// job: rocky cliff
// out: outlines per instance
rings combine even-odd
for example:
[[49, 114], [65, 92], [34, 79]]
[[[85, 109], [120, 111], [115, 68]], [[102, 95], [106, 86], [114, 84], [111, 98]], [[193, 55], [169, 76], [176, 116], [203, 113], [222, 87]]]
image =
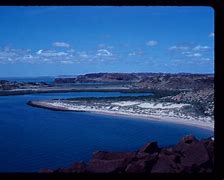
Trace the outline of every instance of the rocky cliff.
[[141, 76], [140, 74], [128, 73], [92, 73], [90, 74], [80, 75], [74, 78], [57, 78], [55, 79], [55, 83], [88, 83], [111, 82], [137, 82], [140, 80]]
[[144, 173], [148, 174], [153, 173], [194, 173], [213, 172], [214, 162], [214, 142], [211, 138], [207, 139], [199, 140], [194, 137], [190, 135], [182, 138], [181, 141], [174, 146], [171, 147], [161, 148], [158, 147], [157, 142], [150, 142], [145, 145], [138, 150], [133, 152], [109, 152], [99, 151], [94, 153], [92, 159], [87, 163], [82, 162], [76, 163], [70, 167], [66, 168], [61, 168], [53, 170], [48, 169], [44, 169], [40, 172], [50, 172], [59, 173], [61, 172], [84, 173]]
[[54, 82], [57, 83], [93, 83], [114, 82], [127, 83], [129, 82], [134, 83], [133, 86], [139, 88], [155, 89], [162, 90], [192, 90], [192, 89], [196, 90], [205, 88], [209, 88], [213, 87], [214, 79], [213, 75], [205, 74], [185, 74], [181, 73], [177, 74], [163, 73], [93, 73], [91, 74], [79, 75], [79, 76], [72, 78], [56, 78]]
[[170, 75], [164, 74], [166, 75], [160, 75], [152, 77], [147, 77], [143, 79], [138, 83], [139, 87], [151, 89], [166, 90], [198, 90], [208, 88], [213, 88], [214, 82], [214, 78], [207, 75], [177, 75]]

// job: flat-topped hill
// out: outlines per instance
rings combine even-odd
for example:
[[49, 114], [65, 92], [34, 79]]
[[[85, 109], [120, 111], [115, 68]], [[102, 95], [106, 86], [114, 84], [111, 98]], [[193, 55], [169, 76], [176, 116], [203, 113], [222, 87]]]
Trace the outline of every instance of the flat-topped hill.
[[176, 74], [164, 73], [92, 73], [90, 74], [80, 75], [76, 77], [72, 78], [56, 78], [54, 82], [57, 83], [96, 83], [113, 82], [128, 83], [132, 83], [133, 87], [153, 89], [170, 90], [190, 90], [195, 89], [193, 90], [208, 88], [213, 88], [214, 80], [214, 79], [213, 75], [209, 74], [200, 74], [180, 73]]

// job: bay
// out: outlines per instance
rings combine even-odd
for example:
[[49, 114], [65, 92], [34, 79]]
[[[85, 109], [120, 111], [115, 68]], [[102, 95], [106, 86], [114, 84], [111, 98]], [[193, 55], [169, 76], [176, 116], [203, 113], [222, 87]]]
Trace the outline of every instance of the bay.
[[167, 146], [175, 144], [185, 135], [192, 134], [199, 138], [207, 138], [213, 135], [212, 131], [189, 126], [167, 123], [151, 121], [143, 121], [142, 119], [95, 114], [86, 112], [66, 112], [52, 111], [45, 109], [36, 108], [28, 106], [26, 102], [30, 100], [36, 100], [58, 98], [85, 97], [109, 97], [137, 95], [149, 95], [151, 94], [138, 93], [100, 92], [74, 92], [72, 93], [57, 93], [35, 94], [15, 96], [4, 96], [0, 97], [0, 157], [1, 161], [0, 166], [0, 172], [36, 172], [44, 168], [56, 168], [68, 166], [78, 161], [87, 161], [91, 158], [94, 151], [100, 150], [120, 152], [123, 151], [132, 151], [136, 150], [141, 146], [150, 141], [154, 140], [158, 141], [159, 146]]

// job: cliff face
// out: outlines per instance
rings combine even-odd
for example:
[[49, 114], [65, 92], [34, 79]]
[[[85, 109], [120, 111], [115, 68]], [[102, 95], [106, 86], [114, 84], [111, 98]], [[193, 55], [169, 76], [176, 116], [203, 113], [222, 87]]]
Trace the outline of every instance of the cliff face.
[[55, 170], [45, 169], [40, 172], [52, 172], [57, 173], [62, 172], [85, 173], [144, 173], [148, 174], [153, 173], [194, 173], [213, 172], [214, 160], [214, 142], [211, 138], [198, 141], [194, 136], [187, 136], [182, 138], [180, 142], [174, 146], [166, 148], [160, 148], [157, 146], [157, 142], [150, 142], [145, 145], [138, 150], [134, 152], [109, 152], [99, 151], [94, 153], [92, 159], [87, 163], [79, 162], [81, 163], [76, 163], [70, 167], [66, 168], [60, 168]]
[[131, 74], [125, 73], [94, 73], [90, 74], [80, 75], [74, 78], [57, 78], [55, 79], [55, 83], [85, 83], [106, 82], [136, 82], [140, 80], [140, 79], [139, 75], [130, 73]]
[[197, 76], [199, 75], [161, 75], [163, 76], [147, 77], [145, 78], [139, 82], [139, 86], [143, 88], [155, 89], [164, 90], [197, 90], [207, 88], [212, 88], [214, 83], [214, 79], [213, 77], [209, 77], [205, 75]]
[[88, 83], [92, 82], [92, 83], [96, 82], [100, 83], [105, 82], [121, 82], [126, 83], [130, 82], [135, 83], [135, 86], [139, 88], [157, 89], [162, 90], [187, 90], [209, 88], [213, 87], [214, 80], [213, 76], [208, 75], [204, 74], [179, 74], [157, 73], [94, 73], [92, 74], [80, 75], [74, 78], [57, 78], [55, 79], [55, 83]]

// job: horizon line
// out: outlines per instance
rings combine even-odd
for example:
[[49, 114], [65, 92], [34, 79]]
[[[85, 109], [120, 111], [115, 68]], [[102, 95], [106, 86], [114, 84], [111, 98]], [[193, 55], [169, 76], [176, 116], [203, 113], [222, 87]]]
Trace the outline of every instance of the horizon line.
[[207, 72], [203, 73], [199, 73], [185, 72], [86, 72], [88, 73], [72, 74], [66, 74], [50, 75], [44, 75], [28, 76], [0, 76], [0, 78], [35, 78], [52, 77], [69, 76], [88, 75], [86, 74], [98, 74], [102, 73], [107, 74], [136, 74], [146, 73], [147, 75], [147, 73], [156, 74], [193, 74], [191, 75], [195, 74], [199, 75], [203, 74], [208, 75], [212, 75], [216, 74], [214, 72], [212, 73]]

